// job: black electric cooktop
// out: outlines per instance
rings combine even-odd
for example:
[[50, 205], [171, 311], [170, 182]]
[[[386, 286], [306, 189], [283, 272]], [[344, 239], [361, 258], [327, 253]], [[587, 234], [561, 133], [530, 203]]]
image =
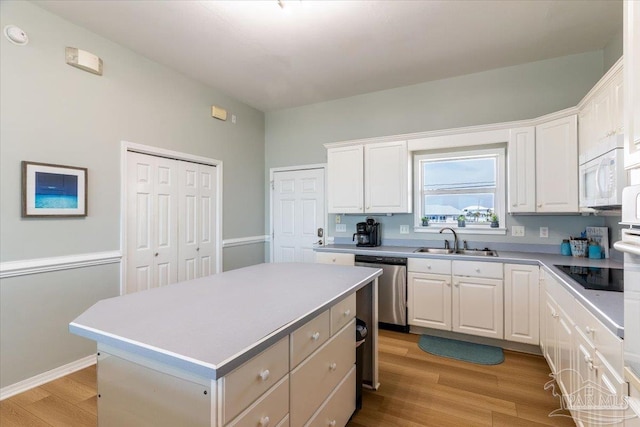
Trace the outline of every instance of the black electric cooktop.
[[568, 275], [586, 289], [621, 292], [624, 292], [623, 272], [622, 268], [583, 267], [578, 266], [554, 265]]

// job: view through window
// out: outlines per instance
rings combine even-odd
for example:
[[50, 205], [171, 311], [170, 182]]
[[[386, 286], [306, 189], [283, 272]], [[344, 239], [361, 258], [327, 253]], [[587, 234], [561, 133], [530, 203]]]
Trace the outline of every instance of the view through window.
[[421, 156], [419, 163], [420, 168], [421, 198], [421, 216], [428, 218], [430, 223], [456, 223], [463, 218], [468, 225], [488, 225], [491, 220], [491, 215], [499, 211], [497, 194], [499, 186], [498, 173], [499, 154], [479, 154], [477, 155], [461, 155], [457, 157], [438, 158], [426, 156]]

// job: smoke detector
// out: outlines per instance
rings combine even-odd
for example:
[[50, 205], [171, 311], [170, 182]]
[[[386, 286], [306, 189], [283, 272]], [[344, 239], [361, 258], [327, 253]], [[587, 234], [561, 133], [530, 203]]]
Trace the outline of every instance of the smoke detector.
[[29, 39], [27, 35], [23, 30], [16, 26], [12, 25], [7, 25], [4, 29], [4, 33], [7, 39], [12, 43], [18, 45], [25, 45], [28, 43]]

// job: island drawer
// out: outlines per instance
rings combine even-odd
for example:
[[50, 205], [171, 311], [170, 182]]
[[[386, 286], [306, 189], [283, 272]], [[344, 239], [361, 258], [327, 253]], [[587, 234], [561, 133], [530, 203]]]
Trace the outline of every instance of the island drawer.
[[452, 261], [452, 269], [454, 277], [455, 276], [480, 277], [502, 279], [503, 277], [503, 263], [467, 261]]
[[351, 416], [355, 410], [356, 390], [355, 382], [356, 380], [356, 368], [354, 366], [322, 405], [305, 426], [310, 427], [342, 426], [347, 424]]
[[229, 427], [249, 427], [273, 425], [278, 422], [285, 419], [289, 411], [289, 376], [287, 375], [271, 389], [262, 396], [241, 414], [226, 426]]
[[355, 364], [355, 318], [353, 320], [292, 372], [290, 379], [291, 383], [290, 392], [290, 421], [293, 426], [303, 426]]
[[355, 317], [356, 313], [356, 294], [354, 293], [331, 307], [330, 311], [331, 315], [331, 336], [335, 335], [339, 330]]
[[289, 372], [289, 335], [281, 340], [219, 380], [220, 394], [222, 401], [220, 406], [222, 413], [222, 425], [226, 424], [282, 378]]
[[451, 260], [434, 259], [424, 258], [409, 258], [407, 271], [412, 272], [424, 273], [439, 274], [451, 274]]
[[295, 367], [330, 338], [330, 313], [327, 309], [326, 311], [317, 316], [296, 330], [291, 335], [290, 347], [291, 349], [291, 368]]

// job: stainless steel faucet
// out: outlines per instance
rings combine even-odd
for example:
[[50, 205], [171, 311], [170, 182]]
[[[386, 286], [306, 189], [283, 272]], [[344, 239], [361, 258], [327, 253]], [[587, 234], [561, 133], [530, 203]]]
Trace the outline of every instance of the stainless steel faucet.
[[[458, 251], [458, 238], [457, 234], [454, 229], [453, 229], [449, 227], [445, 227], [441, 229], [440, 228], [439, 233], [443, 233], [443, 231], [448, 230], [452, 232], [454, 236], [454, 244], [453, 251], [456, 252]], [[448, 241], [445, 240], [447, 243], [445, 247], [447, 247]]]

